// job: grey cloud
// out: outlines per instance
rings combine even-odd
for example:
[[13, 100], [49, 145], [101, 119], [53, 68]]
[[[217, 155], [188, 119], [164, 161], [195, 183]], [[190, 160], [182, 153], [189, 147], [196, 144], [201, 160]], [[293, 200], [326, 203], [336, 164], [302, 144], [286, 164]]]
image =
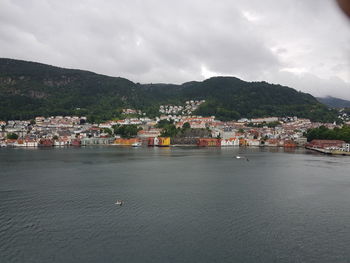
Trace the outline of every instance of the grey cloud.
[[335, 95], [350, 99], [349, 88], [349, 61], [350, 25], [339, 13], [333, 0], [316, 1], [294, 0], [268, 0], [264, 1], [252, 0], [222, 1], [200, 0], [130, 0], [126, 1], [88, 0], [84, 1], [52, 0], [0, 0], [0, 56], [36, 61], [64, 67], [85, 69], [108, 75], [125, 77], [137, 82], [154, 82], [181, 83], [187, 81], [204, 79], [203, 68], [218, 75], [232, 75], [248, 80], [265, 80], [271, 82], [278, 82], [314, 94]]
[[298, 74], [294, 74], [289, 72], [276, 72], [269, 76], [265, 77], [270, 79], [272, 83], [277, 83], [295, 88], [297, 90], [312, 94], [313, 95], [319, 97], [324, 97], [329, 95], [340, 98], [350, 100], [350, 84], [337, 77], [332, 77], [328, 79], [323, 79], [319, 77], [309, 73]]

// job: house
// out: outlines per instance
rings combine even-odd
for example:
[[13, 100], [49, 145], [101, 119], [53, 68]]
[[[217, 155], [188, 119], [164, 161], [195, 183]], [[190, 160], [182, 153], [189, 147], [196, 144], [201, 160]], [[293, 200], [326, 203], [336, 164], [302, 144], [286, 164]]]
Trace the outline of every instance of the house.
[[307, 138], [305, 137], [299, 137], [295, 139], [295, 141], [299, 147], [304, 147], [307, 143]]
[[170, 146], [170, 137], [158, 137], [158, 146], [164, 147], [165, 146]]
[[25, 141], [22, 139], [18, 139], [14, 142], [13, 146], [18, 147], [26, 147]]
[[102, 138], [96, 137], [92, 137], [90, 138], [82, 138], [81, 140], [81, 144], [82, 146], [95, 145], [106, 145], [113, 144], [114, 140], [114, 138], [112, 137]]
[[350, 144], [348, 143], [344, 143], [342, 149], [344, 150], [342, 151], [349, 152], [350, 152]]
[[197, 146], [206, 147], [220, 147], [221, 145], [221, 139], [213, 138], [198, 138], [197, 141]]
[[305, 145], [308, 148], [320, 148], [324, 149], [331, 148], [342, 148], [345, 143], [345, 141], [339, 140], [320, 140], [316, 139], [314, 140], [313, 140], [309, 143]]
[[61, 137], [57, 140], [54, 140], [54, 146], [62, 147], [63, 146], [68, 146], [70, 145], [70, 141], [69, 141], [68, 137]]
[[278, 139], [269, 139], [265, 141], [265, 146], [273, 147], [277, 147], [278, 145]]
[[52, 147], [53, 145], [53, 140], [49, 139], [41, 138], [43, 139], [40, 139], [38, 143], [38, 147]]
[[278, 121], [278, 117], [267, 117], [265, 118], [259, 118], [251, 119], [251, 122], [254, 123], [261, 123], [266, 122], [264, 123], [276, 122]]
[[147, 130], [140, 130], [137, 134], [138, 137], [143, 138], [157, 137], [160, 136], [161, 132], [161, 129], [155, 128]]
[[29, 139], [27, 138], [25, 139], [17, 139], [13, 144], [14, 147], [37, 147], [38, 145], [37, 141], [33, 139]]
[[221, 146], [239, 146], [239, 139], [237, 138], [230, 138], [228, 139], [222, 139], [221, 142]]
[[138, 138], [128, 138], [130, 139], [122, 138], [117, 138], [114, 142], [114, 144], [124, 146], [131, 146], [136, 143], [140, 143], [140, 139]]
[[282, 145], [286, 148], [293, 148], [297, 147], [297, 143], [292, 140], [284, 140], [284, 145]]
[[28, 139], [24, 140], [26, 141], [26, 146], [29, 147], [37, 147], [38, 146], [38, 142], [34, 139]]
[[246, 146], [260, 146], [260, 140], [256, 139], [246, 139]]

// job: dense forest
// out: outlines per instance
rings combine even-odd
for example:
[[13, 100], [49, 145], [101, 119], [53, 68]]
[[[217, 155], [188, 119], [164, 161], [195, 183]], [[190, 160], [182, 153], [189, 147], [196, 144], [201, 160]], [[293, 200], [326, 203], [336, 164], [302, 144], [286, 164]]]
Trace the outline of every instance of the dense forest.
[[143, 84], [135, 83], [124, 78], [105, 76], [86, 71], [60, 68], [39, 63], [0, 58], [0, 120], [17, 119], [30, 119], [39, 115], [47, 116], [54, 115], [73, 115], [88, 116], [89, 120], [97, 122], [121, 117], [122, 108], [135, 108], [143, 111], [152, 117], [158, 115], [159, 106], [163, 104], [183, 105], [186, 100], [206, 100], [194, 114], [205, 116], [215, 115], [218, 119], [225, 120], [237, 119], [242, 117], [289, 116], [295, 116], [309, 118], [314, 121], [335, 121], [337, 111], [329, 109], [318, 101], [312, 96], [281, 85], [275, 85], [264, 82], [248, 82], [232, 77], [214, 77], [201, 82], [188, 82], [181, 85], [165, 84]]
[[329, 129], [324, 126], [318, 127], [320, 128], [310, 129], [306, 134], [306, 138], [307, 136], [308, 141], [310, 141], [314, 139], [318, 139], [339, 140], [343, 140], [347, 142], [348, 143], [350, 143], [350, 126], [345, 125], [341, 128], [339, 128]]

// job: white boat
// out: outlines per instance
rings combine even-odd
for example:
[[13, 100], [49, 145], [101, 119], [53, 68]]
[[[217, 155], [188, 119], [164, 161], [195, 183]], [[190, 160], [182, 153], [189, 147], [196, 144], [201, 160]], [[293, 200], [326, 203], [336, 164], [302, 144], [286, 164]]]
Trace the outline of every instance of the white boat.
[[141, 142], [136, 142], [132, 144], [132, 147], [140, 147], [142, 145]]
[[246, 159], [244, 160], [248, 161], [250, 160], [246, 157], [244, 156], [240, 156], [238, 155], [234, 157], [237, 159]]
[[122, 206], [123, 205], [123, 201], [121, 200], [117, 200], [115, 204], [118, 205]]

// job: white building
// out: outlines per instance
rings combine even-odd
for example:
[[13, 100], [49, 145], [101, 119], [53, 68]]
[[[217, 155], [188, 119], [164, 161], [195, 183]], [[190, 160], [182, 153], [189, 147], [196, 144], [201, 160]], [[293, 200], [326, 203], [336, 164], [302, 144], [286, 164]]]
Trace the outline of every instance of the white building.
[[228, 139], [222, 139], [221, 142], [221, 146], [239, 146], [239, 139], [237, 138], [230, 138]]

